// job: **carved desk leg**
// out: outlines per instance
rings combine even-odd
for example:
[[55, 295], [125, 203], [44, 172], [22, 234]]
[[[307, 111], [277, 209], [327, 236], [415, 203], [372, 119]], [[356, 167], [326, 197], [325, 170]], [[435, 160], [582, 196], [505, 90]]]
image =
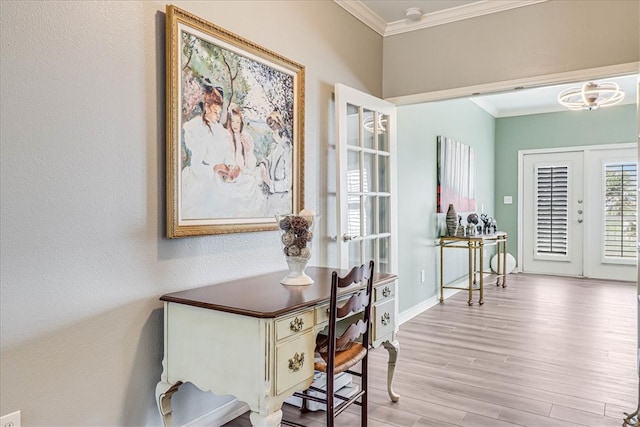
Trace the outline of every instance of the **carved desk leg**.
[[390, 398], [393, 402], [397, 402], [400, 396], [393, 391], [392, 386], [392, 382], [396, 364], [399, 348], [399, 343], [396, 339], [392, 342], [386, 341], [382, 344], [387, 350], [389, 354], [388, 369], [387, 384], [388, 392]]
[[282, 418], [283, 414], [281, 409], [271, 414], [263, 415], [252, 411], [250, 414], [250, 419], [252, 426], [263, 427], [277, 427], [281, 425]]
[[172, 418], [171, 397], [178, 389], [183, 382], [177, 382], [175, 385], [160, 381], [156, 387], [156, 400], [160, 414], [162, 418], [163, 424], [166, 427], [172, 427]]

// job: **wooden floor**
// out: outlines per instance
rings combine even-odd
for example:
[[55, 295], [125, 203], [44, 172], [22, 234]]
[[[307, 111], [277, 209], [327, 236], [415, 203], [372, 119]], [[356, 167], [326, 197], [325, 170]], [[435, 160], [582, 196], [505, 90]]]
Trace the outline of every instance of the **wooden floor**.
[[[523, 426], [532, 427], [621, 426], [626, 413], [634, 412], [638, 404], [636, 283], [603, 281], [520, 274], [510, 274], [507, 288], [485, 285], [485, 305], [467, 306], [467, 293], [460, 292], [402, 325], [399, 332], [400, 350], [393, 387], [401, 397], [397, 403], [390, 402], [386, 390], [386, 349], [373, 350], [370, 360], [370, 392], [369, 425], [374, 427], [399, 426], [429, 427], [459, 426], [506, 427]], [[312, 427], [323, 425], [323, 412], [301, 415], [294, 407], [283, 405], [284, 417]], [[337, 418], [337, 426], [357, 426], [359, 407], [354, 407]], [[249, 426], [248, 414], [225, 425], [236, 427]]]

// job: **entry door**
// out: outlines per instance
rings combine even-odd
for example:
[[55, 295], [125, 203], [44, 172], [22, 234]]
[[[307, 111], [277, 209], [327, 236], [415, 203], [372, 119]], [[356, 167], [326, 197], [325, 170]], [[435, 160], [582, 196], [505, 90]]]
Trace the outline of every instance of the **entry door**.
[[522, 272], [577, 276], [583, 276], [583, 244], [585, 208], [583, 178], [583, 151], [578, 152], [557, 152], [546, 154], [526, 154], [523, 159], [523, 212], [523, 237]]
[[338, 259], [340, 260], [340, 268], [346, 269], [374, 259], [376, 271], [381, 272], [397, 273], [396, 180], [396, 110], [393, 104], [340, 84], [335, 85], [336, 125], [336, 152], [337, 177], [336, 194]]
[[636, 248], [637, 230], [637, 196], [638, 180], [637, 145], [632, 143], [633, 148], [625, 148], [594, 150], [589, 152], [585, 161], [588, 172], [586, 179], [588, 194], [599, 197], [597, 202], [587, 204], [588, 222], [586, 233], [589, 242], [585, 248], [586, 257], [585, 276], [595, 278], [636, 281], [637, 252]]

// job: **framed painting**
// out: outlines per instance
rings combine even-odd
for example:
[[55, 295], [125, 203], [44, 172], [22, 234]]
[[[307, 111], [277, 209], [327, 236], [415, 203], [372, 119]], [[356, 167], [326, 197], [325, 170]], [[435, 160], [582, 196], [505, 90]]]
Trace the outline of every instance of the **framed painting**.
[[437, 136], [437, 213], [447, 212], [449, 204], [453, 204], [457, 212], [474, 211], [476, 207], [475, 198], [475, 148], [443, 136]]
[[166, 82], [166, 156], [167, 238], [228, 233], [277, 230], [275, 214], [297, 213], [303, 205], [304, 129], [304, 67], [297, 63], [174, 6], [168, 4], [166, 16], [167, 77]]

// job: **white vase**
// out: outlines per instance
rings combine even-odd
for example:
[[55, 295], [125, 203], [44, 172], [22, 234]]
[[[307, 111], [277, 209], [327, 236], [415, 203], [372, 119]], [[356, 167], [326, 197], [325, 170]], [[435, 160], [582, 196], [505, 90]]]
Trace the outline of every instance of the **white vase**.
[[280, 283], [287, 285], [309, 285], [314, 283], [313, 279], [305, 273], [305, 269], [309, 259], [300, 257], [287, 256], [285, 257], [289, 270], [289, 274], [282, 279]]

